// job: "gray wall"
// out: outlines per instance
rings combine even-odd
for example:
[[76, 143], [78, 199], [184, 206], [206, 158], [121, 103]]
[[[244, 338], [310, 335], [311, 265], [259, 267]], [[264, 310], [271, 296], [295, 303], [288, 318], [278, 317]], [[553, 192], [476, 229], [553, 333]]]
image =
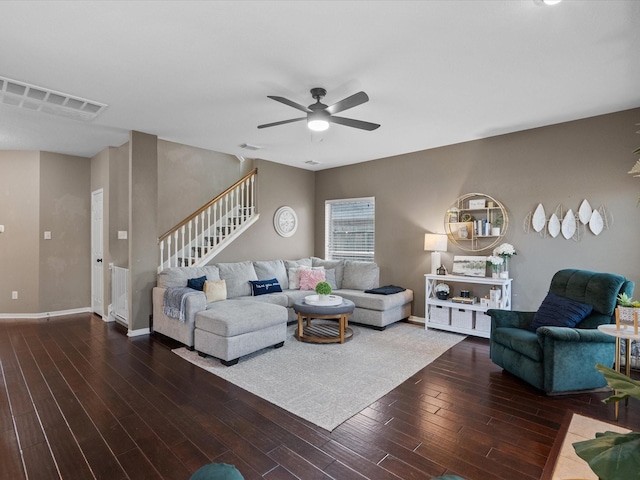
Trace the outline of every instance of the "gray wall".
[[251, 162], [246, 161], [242, 163], [234, 156], [166, 141], [158, 140], [158, 236], [162, 235], [245, 175], [252, 169]]
[[[410, 287], [417, 293], [413, 314], [424, 316], [424, 273], [430, 270], [430, 254], [421, 250], [424, 232], [443, 232], [444, 213], [457, 196], [474, 191], [490, 194], [505, 204], [510, 216], [510, 230], [506, 239], [519, 250], [509, 269], [514, 279], [514, 308], [535, 310], [546, 292], [551, 275], [560, 268], [573, 267], [615, 272], [639, 282], [640, 250], [636, 246], [640, 208], [636, 208], [640, 182], [627, 173], [637, 159], [631, 152], [640, 145], [640, 136], [635, 134], [640, 116], [640, 108], [593, 118], [317, 172], [312, 172], [261, 160], [238, 162], [235, 157], [158, 140], [158, 212], [156, 236], [161, 234], [256, 166], [258, 170], [258, 205], [261, 220], [214, 260], [218, 262], [251, 259], [295, 258], [324, 253], [324, 200], [331, 199], [376, 196], [376, 260], [381, 266], [381, 281]], [[0, 237], [0, 313], [38, 313], [55, 309], [69, 309], [90, 306], [90, 191], [104, 187], [108, 210], [108, 239], [110, 260], [127, 267], [129, 241], [117, 240], [117, 231], [129, 229], [128, 178], [129, 144], [99, 153], [92, 161], [61, 155], [41, 154], [48, 164], [43, 167], [40, 152], [0, 152], [0, 222], [7, 229]], [[596, 237], [587, 231], [580, 243], [523, 232], [524, 217], [541, 202], [549, 212], [559, 204], [575, 210], [585, 197], [593, 206], [606, 205], [614, 219], [612, 227]], [[291, 238], [279, 238], [272, 226], [274, 210], [283, 205], [293, 206], [299, 218], [298, 232]], [[443, 258], [450, 268], [453, 255], [466, 254], [451, 245]], [[78, 239], [78, 246], [65, 246], [56, 239]], [[53, 231], [53, 241], [40, 240], [45, 229]], [[62, 277], [71, 281], [61, 289], [55, 283]], [[11, 290], [19, 290], [19, 300], [11, 300]], [[187, 189], [198, 194], [181, 195]], [[156, 243], [148, 247], [157, 254]], [[63, 296], [65, 305], [56, 303]]]
[[[40, 169], [40, 270], [39, 275], [40, 293], [40, 306], [38, 312], [59, 311], [86, 307], [88, 298], [90, 305], [91, 285], [85, 278], [90, 275], [91, 263], [90, 259], [91, 247], [91, 199], [89, 191], [91, 168], [87, 158], [41, 152]], [[43, 231], [50, 231], [52, 235], [51, 240], [43, 240]]]
[[[254, 165], [258, 168], [257, 185], [258, 211], [260, 215], [258, 222], [250, 227], [245, 233], [217, 256], [212, 263], [253, 260], [292, 259], [312, 256], [314, 249], [314, 199], [315, 195], [314, 180], [315, 176], [314, 172], [262, 160], [255, 160]], [[285, 238], [278, 235], [273, 227], [273, 217], [277, 209], [284, 205], [292, 206], [298, 218], [298, 229], [293, 236]]]
[[[0, 235], [0, 313], [32, 313], [39, 312], [39, 285], [38, 278], [39, 272], [40, 226], [39, 207], [40, 185], [40, 153], [33, 151], [0, 151], [0, 224], [5, 225], [5, 232]], [[11, 291], [18, 291], [19, 296], [17, 300], [11, 300]]]
[[130, 132], [129, 151], [129, 222], [128, 226], [129, 236], [129, 302], [129, 330], [142, 330], [149, 328], [152, 309], [152, 289], [156, 283], [158, 259], [157, 248], [158, 214], [157, 210], [158, 198], [158, 144], [156, 136], [137, 132]]
[[[5, 224], [5, 232], [0, 237], [0, 314], [36, 314], [87, 307], [90, 303], [90, 164], [85, 158], [41, 152], [26, 152], [4, 151], [0, 153], [0, 224]], [[52, 240], [43, 240], [44, 231], [52, 231]], [[19, 295], [18, 300], [11, 300], [11, 293], [14, 289]]]
[[[640, 116], [640, 108], [607, 115], [338, 168], [316, 173], [315, 236], [315, 254], [322, 257], [324, 238], [324, 201], [330, 199], [376, 196], [376, 260], [381, 266], [381, 283], [405, 286], [416, 291], [413, 315], [424, 316], [424, 274], [430, 272], [430, 253], [422, 251], [425, 232], [444, 232], [444, 216], [447, 209], [458, 196], [472, 192], [486, 193], [500, 200], [508, 209], [510, 226], [506, 241], [514, 245], [518, 253], [509, 264], [513, 279], [514, 309], [536, 310], [545, 295], [552, 275], [560, 268], [579, 268], [618, 273], [639, 283], [640, 251], [637, 247], [640, 213], [636, 203], [640, 189], [640, 181], [627, 173], [636, 161], [632, 151], [640, 145], [640, 136], [635, 134]], [[559, 203], [576, 211], [584, 198], [595, 207], [605, 204], [614, 218], [613, 226], [596, 237], [587, 231], [579, 243], [561, 238], [542, 238], [537, 234], [524, 232], [523, 224], [526, 217], [540, 202], [551, 213]], [[445, 264], [451, 270], [453, 255], [466, 255], [449, 241], [449, 251], [442, 256]]]

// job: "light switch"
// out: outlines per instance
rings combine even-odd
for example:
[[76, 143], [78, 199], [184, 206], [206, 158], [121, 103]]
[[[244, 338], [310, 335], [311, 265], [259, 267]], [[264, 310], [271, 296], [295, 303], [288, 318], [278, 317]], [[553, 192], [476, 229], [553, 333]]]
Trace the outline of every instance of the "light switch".
[[4, 233], [4, 227], [5, 229], [4, 225], [0, 225], [0, 233]]
[[45, 231], [44, 234], [44, 239], [47, 240], [51, 240], [52, 236], [50, 231]]
[[126, 239], [128, 238], [127, 234], [129, 233], [126, 231], [118, 231], [118, 239]]

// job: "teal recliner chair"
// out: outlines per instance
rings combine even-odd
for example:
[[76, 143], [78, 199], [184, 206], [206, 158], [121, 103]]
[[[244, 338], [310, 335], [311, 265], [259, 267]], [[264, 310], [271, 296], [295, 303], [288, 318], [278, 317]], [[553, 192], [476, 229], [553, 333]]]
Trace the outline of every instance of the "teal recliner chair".
[[598, 331], [596, 326], [615, 322], [614, 314], [619, 293], [633, 294], [634, 283], [619, 275], [566, 268], [557, 272], [553, 277], [548, 294], [538, 312], [522, 312], [491, 309], [486, 312], [491, 317], [490, 358], [497, 365], [550, 395], [597, 389], [607, 386], [606, 378], [594, 368], [597, 363], [612, 367], [615, 354], [615, 338]]

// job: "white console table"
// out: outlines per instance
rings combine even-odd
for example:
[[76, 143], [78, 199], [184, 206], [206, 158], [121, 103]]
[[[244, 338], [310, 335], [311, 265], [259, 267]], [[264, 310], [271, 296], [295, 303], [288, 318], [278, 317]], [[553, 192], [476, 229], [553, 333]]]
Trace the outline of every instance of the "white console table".
[[[501, 288], [501, 309], [511, 310], [511, 287], [512, 279], [462, 276], [454, 275], [443, 275], [425, 274], [426, 283], [425, 298], [425, 329], [433, 328], [482, 337], [489, 338], [490, 332], [487, 326], [487, 318], [484, 314], [490, 308], [486, 305], [481, 305], [480, 300], [473, 304], [456, 303], [449, 299], [441, 300], [436, 297], [435, 287], [439, 283], [443, 282], [448, 284], [455, 292], [456, 288], [460, 289], [466, 284], [470, 286], [479, 286], [488, 292], [493, 285]], [[473, 296], [480, 297], [485, 291], [479, 293], [474, 291]], [[433, 316], [438, 313], [438, 320]]]

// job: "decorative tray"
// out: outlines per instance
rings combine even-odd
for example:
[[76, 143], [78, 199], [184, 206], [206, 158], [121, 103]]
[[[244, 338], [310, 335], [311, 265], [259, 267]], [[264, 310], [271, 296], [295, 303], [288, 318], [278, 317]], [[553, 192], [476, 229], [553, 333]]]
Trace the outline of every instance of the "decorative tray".
[[336, 306], [342, 304], [343, 300], [341, 296], [333, 295], [328, 295], [326, 299], [321, 300], [319, 295], [311, 295], [305, 297], [305, 303], [310, 305], [321, 306]]

